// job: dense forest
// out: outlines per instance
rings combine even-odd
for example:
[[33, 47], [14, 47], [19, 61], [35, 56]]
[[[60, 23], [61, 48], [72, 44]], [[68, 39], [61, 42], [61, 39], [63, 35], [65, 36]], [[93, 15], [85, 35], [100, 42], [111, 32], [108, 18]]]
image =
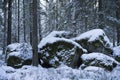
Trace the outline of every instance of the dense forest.
[[[33, 6], [33, 4], [32, 0], [29, 1], [25, 0], [0, 0], [0, 25], [1, 31], [0, 36], [1, 34], [1, 40], [0, 45], [1, 49], [5, 46], [11, 43], [16, 42], [26, 42], [32, 44], [32, 28], [36, 27], [35, 24], [37, 24], [37, 31], [38, 37], [37, 35], [38, 41], [39, 43], [41, 39], [41, 38], [46, 36], [47, 35], [51, 32], [55, 30], [66, 30], [71, 32], [75, 35], [79, 35], [79, 34], [92, 29], [97, 28], [103, 29], [106, 33], [110, 39], [114, 46], [118, 45], [120, 41], [120, 31], [119, 27], [120, 23], [119, 24], [120, 14], [120, 1], [118, 0], [63, 0], [65, 1], [59, 0], [38, 0], [38, 2], [34, 4], [36, 5], [37, 4], [37, 11], [34, 11], [36, 7], [36, 6]], [[35, 13], [37, 14], [37, 23], [33, 24], [35, 20], [32, 19], [36, 17]]]
[[[120, 45], [120, 0], [0, 0], [0, 37], [1, 35], [0, 42], [0, 71], [3, 66], [11, 66], [9, 70], [6, 68], [3, 69], [9, 72], [5, 73], [8, 77], [4, 76], [4, 79], [0, 76], [0, 80], [13, 80], [17, 80], [16, 77], [10, 77], [10, 72], [14, 76], [18, 72], [12, 69], [18, 69], [22, 67], [30, 71], [28, 74], [27, 76], [30, 76], [30, 72], [32, 73], [32, 69], [36, 71], [36, 68], [27, 67], [23, 65], [30, 65], [37, 66], [40, 71], [45, 68], [45, 71], [37, 73], [48, 75], [50, 74], [49, 69], [47, 74], [47, 68], [55, 67], [54, 68], [52, 73], [57, 76], [57, 78], [50, 76], [42, 79], [40, 75], [38, 79], [33, 77], [29, 80], [78, 80], [82, 78], [98, 80], [119, 80], [120, 75], [108, 78], [108, 75], [107, 71], [110, 71], [110, 73], [115, 67], [114, 74], [119, 68], [118, 73], [120, 73]], [[95, 78], [99, 75], [93, 75], [89, 74], [89, 77], [87, 72], [77, 72], [73, 69], [85, 69], [86, 71], [90, 69], [95, 70], [99, 72], [101, 71], [103, 72], [101, 76]], [[68, 68], [68, 73], [64, 72], [63, 68], [57, 67], [63, 64], [69, 66], [65, 70], [66, 72]], [[21, 78], [20, 75], [24, 74], [19, 74], [20, 80], [27, 80], [28, 77]], [[61, 71], [58, 77], [58, 74], [57, 70]], [[67, 77], [67, 74], [71, 75], [73, 77]], [[65, 75], [63, 79], [61, 79], [62, 75]], [[118, 69], [115, 68], [117, 65], [119, 66]], [[80, 74], [84, 73], [87, 75], [82, 75]], [[71, 69], [73, 73], [70, 74]], [[86, 68], [88, 65], [90, 68]], [[92, 66], [98, 66], [96, 67], [90, 67]], [[103, 67], [106, 71], [104, 72]], [[63, 69], [63, 74], [61, 73]], [[78, 74], [82, 76], [77, 76]]]

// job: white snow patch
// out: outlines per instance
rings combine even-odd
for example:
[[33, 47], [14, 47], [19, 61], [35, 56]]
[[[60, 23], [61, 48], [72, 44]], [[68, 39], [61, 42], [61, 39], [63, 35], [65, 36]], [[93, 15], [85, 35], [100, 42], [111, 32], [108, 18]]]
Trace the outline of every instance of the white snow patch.
[[113, 56], [117, 56], [120, 57], [120, 46], [116, 46], [118, 47], [114, 47], [113, 50]]
[[99, 67], [91, 66], [86, 67], [84, 70], [89, 71], [104, 71], [104, 69]]
[[[105, 44], [110, 44], [110, 48], [112, 46], [108, 38], [102, 29], [95, 29], [88, 31], [75, 38], [72, 39], [75, 40], [79, 40], [84, 39], [88, 39], [88, 42], [91, 42], [96, 40], [100, 40], [100, 36], [103, 36], [105, 42], [108, 42]], [[102, 40], [101, 42], [103, 43]]]
[[117, 61], [112, 58], [108, 56], [103, 54], [104, 53], [90, 53], [88, 54], [83, 54], [81, 57], [83, 61], [89, 60], [93, 59], [92, 60], [94, 59], [102, 61], [102, 63], [106, 64], [107, 65], [112, 65], [115, 61], [115, 63], [119, 64]]
[[16, 70], [14, 68], [7, 66], [1, 66], [2, 69], [7, 73], [14, 73]]
[[2, 55], [3, 51], [1, 49], [0, 52], [0, 57]]
[[61, 37], [69, 35], [71, 33], [68, 31], [54, 31], [50, 33], [47, 37]]
[[72, 40], [63, 38], [50, 37], [46, 37], [42, 39], [38, 46], [38, 48], [41, 48], [48, 44], [50, 44], [54, 43], [58, 41], [64, 41], [72, 44], [80, 48], [81, 49], [83, 49], [84, 52], [87, 52], [87, 50], [82, 48], [83, 47], [81, 46], [77, 43]]
[[14, 43], [7, 46], [7, 49], [8, 47], [10, 51], [13, 51], [17, 49], [21, 44], [19, 43]]
[[[56, 68], [43, 68], [40, 66], [36, 67], [30, 66], [23, 66], [22, 68], [18, 69], [14, 69], [10, 67], [6, 66], [4, 66], [0, 67], [0, 79], [3, 80], [119, 80], [120, 78], [119, 73], [120, 75], [120, 66], [119, 66], [112, 71], [113, 72], [108, 72], [107, 70], [107, 73], [104, 69], [96, 67], [90, 66], [84, 69], [85, 70], [77, 69], [73, 69], [64, 65], [63, 65], [59, 67], [55, 69]], [[7, 78], [9, 79], [4, 79]], [[13, 72], [10, 72], [11, 71]]]
[[[32, 47], [28, 44], [27, 43], [14, 43], [7, 46], [7, 50], [10, 50], [8, 51], [10, 53], [7, 56], [8, 59], [10, 56], [15, 56], [25, 60], [27, 59], [32, 59]], [[10, 52], [9, 51], [10, 51]]]
[[8, 80], [6, 75], [7, 75], [5, 71], [3, 71], [5, 70], [0, 67], [0, 80]]
[[31, 54], [27, 53], [29, 54], [24, 54], [20, 52], [10, 52], [12, 53], [8, 54], [7, 59], [11, 56], [15, 56], [25, 60], [30, 59], [32, 59], [32, 52]]

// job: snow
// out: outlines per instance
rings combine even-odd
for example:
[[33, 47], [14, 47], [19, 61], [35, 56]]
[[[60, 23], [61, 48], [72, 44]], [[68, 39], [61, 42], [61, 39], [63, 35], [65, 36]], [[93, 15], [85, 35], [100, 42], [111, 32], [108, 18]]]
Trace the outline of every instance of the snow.
[[[105, 41], [106, 42], [108, 42], [106, 44], [111, 44], [108, 38], [102, 29], [95, 29], [88, 31], [75, 38], [72, 39], [75, 40], [79, 40], [84, 39], [88, 39], [88, 42], [91, 42], [96, 40], [100, 40], [100, 36], [104, 36], [103, 37]], [[101, 42], [103, 43], [102, 40]], [[111, 46], [112, 45], [110, 45], [110, 46]]]
[[104, 63], [106, 65], [112, 65], [115, 61], [115, 63], [119, 64], [117, 61], [112, 58], [108, 56], [103, 54], [104, 53], [90, 53], [88, 54], [83, 54], [81, 57], [83, 61], [89, 60], [93, 59], [92, 60], [94, 59], [102, 61], [102, 63]]
[[84, 70], [89, 71], [104, 71], [104, 69], [99, 67], [91, 66], [86, 67]]
[[83, 76], [82, 74], [83, 78], [87, 78], [97, 80], [112, 80], [108, 78], [110, 77], [110, 73], [109, 75], [110, 72], [104, 70], [104, 69], [97, 67], [90, 66], [88, 67], [83, 70], [82, 69]]
[[[120, 79], [120, 66], [117, 66], [112, 72], [110, 75], [112, 76], [110, 78], [109, 80], [119, 80]], [[111, 74], [112, 74], [112, 75]]]
[[[10, 56], [15, 56], [25, 60], [30, 59], [32, 59], [32, 47], [26, 43], [14, 43], [9, 45], [8, 44], [7, 49], [11, 51], [10, 52], [7, 56], [8, 59]], [[9, 52], [9, 51], [8, 50], [8, 52]]]
[[9, 79], [10, 80], [92, 80], [94, 79], [90, 79], [80, 78], [80, 71], [76, 69], [72, 69], [72, 68], [66, 66], [62, 66], [56, 69], [54, 68], [48, 68], [50, 69], [43, 68], [40, 66], [36, 67], [30, 66], [24, 66], [20, 69], [16, 69], [16, 72], [12, 73], [7, 73], [7, 75]]
[[20, 52], [10, 52], [12, 53], [8, 54], [7, 59], [11, 56], [15, 56], [25, 60], [30, 59], [32, 59], [32, 52], [31, 54], [27, 53], [29, 54], [24, 54]]
[[[38, 46], [38, 48], [42, 48], [43, 47], [47, 44], [51, 44], [56, 42], [59, 41], [63, 41], [71, 43], [77, 46], [78, 46], [78, 47], [83, 49], [80, 45], [72, 40], [61, 37], [64, 35], [69, 35], [70, 33], [71, 32], [63, 31], [54, 31], [52, 32], [46, 37], [42, 39]], [[84, 51], [86, 51], [85, 48]], [[60, 37], [57, 37], [58, 36]]]
[[[8, 66], [2, 65], [0, 65], [0, 80], [119, 80], [120, 78], [120, 65], [119, 65], [110, 72], [105, 70], [105, 69], [98, 67], [93, 66], [89, 66], [82, 70], [81, 68], [77, 69], [73, 69], [70, 67], [63, 65], [61, 65], [57, 68], [44, 68], [39, 65], [38, 67], [30, 66], [23, 66], [22, 68], [16, 69], [13, 68]], [[61, 37], [63, 38], [56, 37], [56, 34], [61, 34], [61, 35], [65, 32], [56, 33], [58, 32], [54, 32], [52, 33], [46, 37], [42, 39], [38, 46], [38, 48], [41, 48], [48, 44], [51, 44], [57, 41], [63, 41], [71, 43], [75, 45], [80, 48], [82, 48], [86, 53], [86, 50], [81, 47], [83, 46], [81, 46], [77, 43], [72, 40], [68, 39]], [[101, 61], [107, 65], [112, 65], [113, 61], [114, 62], [118, 64], [119, 64], [118, 62], [113, 59], [113, 58], [106, 55], [102, 53], [91, 53], [87, 54], [83, 54], [81, 57], [83, 60], [84, 61], [92, 59], [96, 59]], [[11, 44], [6, 48], [9, 48], [11, 52], [8, 56], [18, 56], [25, 59], [32, 58], [32, 55], [30, 54], [23, 55], [21, 51], [24, 49], [19, 47], [22, 45], [19, 43], [13, 43], [15, 44]], [[88, 38], [89, 40], [87, 41], [93, 41], [99, 39], [99, 36], [104, 35], [106, 34], [100, 29], [97, 29], [89, 31], [85, 33], [74, 39], [83, 39]], [[113, 48], [114, 52], [114, 55], [119, 55], [120, 53], [120, 46]], [[109, 42], [109, 38], [108, 40], [107, 36], [104, 36], [105, 41]], [[0, 62], [4, 63], [2, 60]], [[55, 59], [56, 60], [57, 60], [56, 56]], [[31, 50], [33, 49], [31, 48], [30, 48]], [[48, 54], [47, 54], [48, 56], [50, 55]], [[0, 55], [1, 57], [1, 53]]]
[[[53, 37], [46, 37], [42, 39], [38, 46], [39, 50], [38, 48], [39, 51], [38, 52], [44, 57], [40, 58], [44, 61], [41, 62], [45, 62], [45, 60], [51, 65], [55, 67], [57, 67], [57, 66], [62, 64], [66, 64], [69, 65], [71, 60], [70, 57], [74, 56], [73, 52], [74, 52], [75, 47], [79, 48], [81, 50], [86, 53], [88, 51], [85, 49], [81, 47], [83, 46], [81, 46], [77, 43], [74, 41], [70, 39], [63, 38]], [[55, 43], [56, 42], [65, 42], [73, 45], [73, 49], [69, 50], [64, 50], [64, 49], [60, 51], [59, 50], [56, 54], [58, 55], [56, 56], [55, 54], [54, 57], [52, 53], [51, 55], [50, 53], [45, 50], [47, 49], [44, 49], [45, 46], [47, 46], [47, 45]], [[59, 65], [56, 64], [54, 63], [59, 63], [57, 64]], [[41, 50], [42, 48], [43, 48], [43, 50]], [[59, 56], [60, 54], [60, 57], [57, 56]]]
[[41, 48], [48, 44], [52, 44], [58, 41], [64, 41], [72, 44], [80, 48], [81, 49], [83, 49], [84, 52], [87, 52], [87, 50], [82, 48], [83, 47], [81, 46], [77, 43], [72, 40], [63, 38], [50, 37], [46, 37], [42, 39], [38, 46], [38, 48]]
[[22, 44], [19, 43], [14, 43], [7, 46], [7, 49], [8, 47], [10, 51], [13, 51], [17, 49], [19, 45], [20, 46]]
[[2, 55], [3, 51], [1, 49], [0, 52], [0, 57]]
[[5, 62], [2, 60], [0, 60], [0, 66], [5, 65]]
[[113, 50], [113, 56], [117, 56], [120, 57], [120, 46], [116, 46], [118, 47], [114, 47]]
[[1, 68], [7, 73], [12, 73], [16, 72], [14, 68], [7, 66], [1, 66], [0, 68]]
[[120, 24], [120, 20], [119, 20], [116, 18], [109, 16], [107, 16], [108, 21], [109, 20], [117, 23]]
[[54, 31], [50, 33], [47, 37], [64, 37], [69, 35], [71, 33], [68, 31]]
[[6, 74], [6, 73], [1, 67], [0, 69], [0, 80], [8, 80]]
[[15, 69], [7, 66], [4, 66], [0, 67], [0, 80], [119, 80], [120, 78], [120, 74], [119, 76], [120, 70], [120, 66], [116, 67], [112, 72], [105, 71], [104, 69], [97, 67], [90, 66], [85, 68], [84, 70], [78, 69], [73, 69], [64, 65], [60, 66], [57, 68], [44, 68], [39, 65], [38, 67], [28, 66], [23, 66], [23, 67], [19, 69]]

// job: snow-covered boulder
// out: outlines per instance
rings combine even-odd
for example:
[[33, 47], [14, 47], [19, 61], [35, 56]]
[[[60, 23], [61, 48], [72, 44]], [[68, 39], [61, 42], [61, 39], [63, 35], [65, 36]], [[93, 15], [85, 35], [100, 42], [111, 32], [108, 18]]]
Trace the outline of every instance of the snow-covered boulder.
[[75, 41], [80, 44], [83, 48], [87, 49], [89, 53], [94, 52], [98, 52], [102, 53], [111, 54], [112, 52], [111, 46], [112, 47], [110, 42], [108, 38], [102, 29], [94, 29], [92, 30], [91, 30], [82, 34], [79, 36], [73, 39]]
[[82, 63], [81, 68], [84, 68], [88, 66], [95, 66], [103, 68], [105, 68], [105, 69], [110, 71], [114, 69], [113, 68], [117, 66], [118, 62], [111, 57], [108, 56], [102, 53], [91, 53], [89, 54], [83, 54], [81, 57], [83, 61], [83, 65]]
[[80, 56], [84, 53], [86, 52], [86, 50], [82, 48], [79, 44], [69, 39], [62, 38], [50, 37], [46, 37], [42, 39], [38, 46], [39, 50], [39, 58], [41, 62], [42, 66], [49, 67], [57, 67], [62, 64], [63, 64], [73, 67], [73, 68], [78, 67], [79, 67], [80, 63], [81, 65], [81, 60]]
[[6, 50], [7, 56], [7, 65], [10, 66], [15, 67], [13, 68], [18, 68], [23, 66], [24, 65], [30, 65], [32, 62], [32, 47], [26, 43], [14, 43], [9, 45], [8, 45]]
[[115, 59], [119, 62], [120, 62], [120, 46], [116, 46], [118, 47], [114, 47], [113, 50], [113, 55]]

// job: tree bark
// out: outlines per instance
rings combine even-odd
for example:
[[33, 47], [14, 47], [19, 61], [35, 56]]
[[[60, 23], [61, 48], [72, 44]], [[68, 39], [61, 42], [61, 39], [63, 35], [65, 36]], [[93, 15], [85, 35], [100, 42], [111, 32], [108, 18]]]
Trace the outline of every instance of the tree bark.
[[4, 27], [4, 39], [3, 50], [3, 54], [5, 54], [6, 41], [6, 19], [7, 21], [6, 14], [7, 10], [6, 9], [7, 2], [8, 1], [4, 0], [3, 6], [4, 14], [4, 25], [3, 23]]
[[103, 19], [102, 7], [103, 3], [102, 5], [102, 0], [98, 0], [98, 13], [99, 11], [98, 16], [98, 24], [99, 22], [98, 27], [102, 29], [104, 28]]
[[19, 25], [20, 21], [19, 19], [20, 17], [20, 10], [19, 12], [20, 6], [20, 1], [18, 0], [18, 43], [19, 41], [20, 30], [19, 32], [20, 28], [20, 23]]
[[8, 23], [7, 36], [7, 45], [11, 44], [11, 33], [12, 21], [12, 0], [8, 0]]
[[[116, 12], [116, 16], [117, 20], [120, 20], [120, 1], [118, 0], [116, 0], [117, 9]], [[118, 24], [116, 30], [117, 28], [117, 45], [120, 45], [120, 24]]]
[[38, 42], [38, 34], [37, 36], [38, 32], [37, 27], [38, 29], [37, 22], [37, 0], [33, 0], [33, 15], [32, 13], [33, 17], [33, 21], [32, 32], [32, 37], [33, 35], [32, 40], [33, 54], [33, 61], [32, 62], [33, 66], [38, 66], [38, 46], [37, 48]]
[[23, 24], [24, 32], [23, 30], [24, 34], [24, 42], [26, 42], [26, 31], [25, 33], [26, 29], [25, 26], [26, 28], [26, 15], [25, 11], [26, 5], [25, 0], [23, 0]]

